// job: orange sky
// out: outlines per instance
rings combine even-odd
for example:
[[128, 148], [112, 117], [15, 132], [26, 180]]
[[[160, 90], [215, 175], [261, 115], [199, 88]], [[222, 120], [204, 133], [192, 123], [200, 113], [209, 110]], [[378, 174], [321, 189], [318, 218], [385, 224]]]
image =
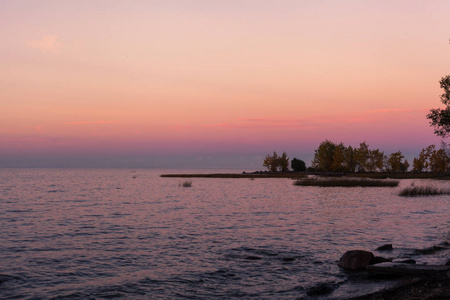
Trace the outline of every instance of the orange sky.
[[450, 74], [450, 1], [263, 1], [242, 0], [212, 1], [205, 0], [125, 1], [104, 0], [54, 1], [5, 0], [0, 2], [0, 65], [0, 109], [0, 166], [10, 166], [21, 160], [31, 161], [46, 157], [137, 157], [151, 161], [176, 159], [206, 157], [239, 157], [251, 167], [258, 167], [261, 157], [274, 150], [302, 158], [309, 164], [314, 150], [323, 139], [355, 145], [363, 141], [386, 152], [401, 150], [410, 155], [417, 155], [422, 148], [432, 143], [439, 143], [425, 117], [430, 108], [439, 107], [439, 78]]

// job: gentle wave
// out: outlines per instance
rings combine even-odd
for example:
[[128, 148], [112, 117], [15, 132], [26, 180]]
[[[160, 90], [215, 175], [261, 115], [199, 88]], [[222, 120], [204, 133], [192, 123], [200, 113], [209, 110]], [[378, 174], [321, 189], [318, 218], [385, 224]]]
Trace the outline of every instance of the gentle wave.
[[[442, 252], [423, 257], [413, 250], [436, 245], [450, 235], [450, 197], [400, 198], [392, 188], [334, 188], [296, 187], [287, 179], [219, 179], [195, 178], [189, 188], [180, 187], [177, 178], [159, 178], [160, 170], [104, 170], [2, 169], [0, 173], [0, 219], [0, 230], [2, 263], [0, 267], [0, 298], [36, 298], [101, 299], [120, 297], [130, 299], [223, 298], [294, 299], [304, 296], [309, 289], [323, 283], [330, 283], [338, 290], [333, 295], [345, 296], [348, 274], [339, 269], [336, 263], [342, 253], [354, 248], [372, 250], [385, 243], [393, 243], [395, 248], [391, 255], [438, 262], [445, 258]], [[433, 182], [434, 185], [449, 185], [445, 182]]]

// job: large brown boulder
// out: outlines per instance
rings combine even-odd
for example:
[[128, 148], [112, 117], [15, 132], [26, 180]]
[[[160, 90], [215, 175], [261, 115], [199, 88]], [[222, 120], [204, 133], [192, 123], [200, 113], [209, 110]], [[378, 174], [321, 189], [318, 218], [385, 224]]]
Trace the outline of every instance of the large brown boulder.
[[342, 257], [340, 259], [338, 265], [343, 268], [353, 270], [358, 270], [365, 269], [367, 265], [371, 264], [374, 258], [374, 254], [372, 252], [361, 250], [352, 250], [344, 253]]

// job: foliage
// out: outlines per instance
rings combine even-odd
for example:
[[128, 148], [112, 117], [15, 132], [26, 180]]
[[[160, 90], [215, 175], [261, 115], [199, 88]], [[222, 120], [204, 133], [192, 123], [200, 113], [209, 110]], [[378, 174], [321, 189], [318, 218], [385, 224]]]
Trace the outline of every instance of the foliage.
[[431, 154], [430, 158], [429, 159], [429, 163], [431, 172], [443, 174], [443, 173], [447, 173], [449, 170], [449, 158], [446, 153], [443, 149], [438, 149], [440, 150], [434, 150]]
[[431, 109], [429, 114], [426, 116], [430, 121], [430, 126], [434, 126], [434, 132], [435, 134], [444, 138], [450, 136], [450, 75], [442, 78], [440, 82], [440, 87], [444, 89], [444, 93], [440, 97], [441, 101], [446, 107], [442, 109], [440, 108], [435, 109]]
[[293, 158], [291, 161], [291, 168], [296, 172], [302, 172], [306, 171], [306, 165], [304, 161], [296, 158]]
[[269, 172], [275, 172], [278, 170], [284, 172], [288, 171], [289, 163], [289, 158], [286, 153], [287, 152], [283, 152], [281, 156], [277, 156], [279, 155], [274, 151], [272, 157], [271, 155], [267, 155], [263, 163], [263, 166], [267, 168]]
[[334, 165], [334, 156], [335, 152], [336, 144], [335, 144], [328, 140], [324, 140], [315, 151], [314, 158], [312, 162], [312, 167], [319, 171], [325, 172], [329, 172], [333, 170]]
[[416, 172], [422, 172], [427, 169], [429, 165], [428, 161], [430, 156], [431, 151], [431, 147], [435, 147], [434, 146], [433, 144], [425, 149], [421, 149], [423, 150], [421, 151], [418, 158], [414, 158], [413, 161], [413, 171]]
[[362, 142], [364, 143], [360, 143], [360, 147], [356, 149], [356, 158], [357, 168], [359, 172], [369, 171], [368, 170], [367, 161], [368, 161], [370, 153], [369, 146], [365, 143], [367, 142]]
[[391, 153], [387, 158], [387, 160], [385, 160], [385, 166], [387, 171], [392, 172], [406, 172], [409, 167], [409, 163], [407, 160], [403, 160], [404, 156], [401, 151], [396, 151], [398, 152]]
[[283, 152], [281, 156], [278, 159], [278, 167], [280, 168], [281, 172], [287, 172], [289, 168], [289, 158], [286, 153], [287, 152]]
[[344, 164], [345, 160], [345, 147], [343, 143], [338, 144], [340, 145], [335, 145], [333, 157], [333, 161], [331, 166], [331, 170], [334, 172], [346, 172]]
[[356, 170], [359, 172], [370, 172], [381, 171], [383, 168], [383, 163], [384, 153], [378, 149], [370, 149], [366, 142], [360, 143], [360, 148], [353, 148], [350, 146], [346, 147], [343, 143], [336, 144], [328, 140], [324, 140], [315, 151], [314, 159], [312, 165], [317, 171], [328, 172], [355, 172]]
[[349, 146], [345, 148], [344, 153], [344, 169], [349, 172], [355, 172], [357, 166], [356, 155], [356, 149], [355, 149], [350, 146]]
[[427, 186], [419, 186], [421, 187], [415, 186], [411, 186], [403, 189], [399, 192], [399, 196], [407, 197], [420, 196], [425, 196], [446, 195], [450, 195], [450, 190], [440, 189], [435, 187]]
[[366, 165], [368, 173], [369, 172], [373, 172], [379, 170], [380, 172], [383, 168], [384, 164], [384, 152], [383, 152], [378, 149], [373, 149], [375, 150], [369, 150], [369, 155], [367, 158]]
[[275, 151], [272, 156], [268, 155], [265, 158], [264, 163], [263, 161], [263, 166], [267, 168], [269, 172], [274, 172], [277, 170], [278, 164], [278, 155]]
[[431, 145], [421, 151], [418, 158], [414, 158], [413, 163], [413, 170], [416, 172], [430, 171], [430, 172], [442, 174], [450, 172], [450, 158], [447, 144], [442, 142], [441, 149], [437, 150], [436, 149], [435, 145]]

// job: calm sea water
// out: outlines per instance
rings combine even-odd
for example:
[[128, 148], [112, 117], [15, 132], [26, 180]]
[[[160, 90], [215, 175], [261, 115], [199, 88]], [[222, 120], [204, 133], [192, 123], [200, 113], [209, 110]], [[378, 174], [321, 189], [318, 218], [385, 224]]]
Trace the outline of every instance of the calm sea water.
[[[357, 249], [373, 250], [383, 244], [392, 243], [396, 249], [386, 256], [412, 257], [421, 262], [442, 263], [448, 253], [426, 256], [415, 255], [413, 250], [438, 244], [450, 238], [450, 196], [403, 198], [397, 196], [398, 188], [325, 188], [293, 186], [290, 179], [192, 179], [192, 188], [180, 187], [182, 179], [158, 177], [162, 173], [178, 172], [165, 170], [81, 169], [0, 169], [0, 282], [0, 299], [103, 299], [119, 297], [130, 299], [218, 299], [243, 298], [294, 299], [305, 297], [308, 289], [324, 282], [332, 283], [337, 287], [335, 292], [323, 298], [344, 298], [351, 293], [350, 275], [337, 267], [337, 260], [346, 250]], [[426, 184], [449, 186], [449, 182], [415, 181], [415, 185]], [[373, 286], [358, 283], [355, 290], [367, 290]], [[412, 181], [402, 181], [401, 185], [408, 185]]]

